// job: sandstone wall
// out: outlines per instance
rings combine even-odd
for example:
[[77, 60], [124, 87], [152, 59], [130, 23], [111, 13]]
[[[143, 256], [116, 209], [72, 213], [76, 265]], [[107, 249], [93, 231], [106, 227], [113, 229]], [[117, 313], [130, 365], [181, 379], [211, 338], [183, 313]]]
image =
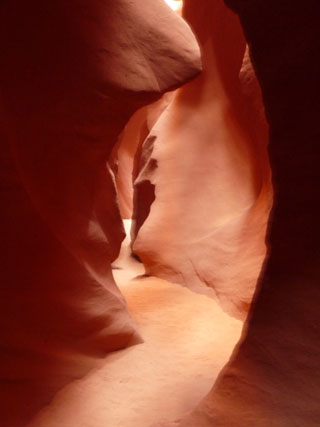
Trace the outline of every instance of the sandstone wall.
[[319, 190], [320, 174], [318, 153], [319, 135], [318, 119], [320, 111], [319, 59], [320, 37], [318, 25], [320, 17], [320, 4], [315, 1], [253, 1], [229, 0], [225, 2], [238, 13], [251, 49], [253, 60], [262, 90], [267, 115], [270, 126], [270, 143], [269, 147], [275, 195], [268, 235], [269, 255], [240, 344], [209, 395], [192, 415], [173, 425], [181, 427], [198, 427], [221, 426], [287, 427], [296, 426], [315, 427], [319, 425], [320, 413], [319, 401], [320, 395], [319, 355], [320, 341], [319, 304], [320, 300], [319, 241]]
[[134, 253], [140, 257], [145, 265], [147, 274], [154, 275], [189, 287], [194, 290], [215, 296], [228, 312], [241, 318], [247, 313], [265, 254], [264, 244], [266, 224], [271, 203], [270, 173], [266, 149], [268, 130], [264, 114], [260, 91], [248, 55], [244, 56], [246, 44], [238, 18], [220, 1], [202, 1], [200, 5], [188, 0], [184, 2], [183, 14], [194, 30], [201, 46], [203, 58], [203, 72], [199, 77], [176, 92], [172, 101], [157, 120], [144, 144], [142, 151], [147, 159], [135, 184], [140, 196], [137, 200], [144, 210], [145, 204], [143, 194], [153, 193], [150, 212], [139, 232], [133, 246]]
[[113, 280], [110, 264], [118, 255], [124, 232], [118, 207], [113, 175], [106, 163], [110, 153], [128, 119], [138, 108], [157, 99], [165, 92], [194, 77], [200, 70], [200, 57], [197, 43], [189, 27], [160, 0], [141, 1], [75, 0], [69, 1], [12, 0], [0, 2], [0, 48], [1, 194], [2, 204], [0, 212], [1, 235], [0, 310], [2, 322], [0, 337], [1, 342], [0, 423], [2, 427], [19, 427], [66, 382], [83, 374], [107, 353], [142, 341], [127, 311], [125, 302]]

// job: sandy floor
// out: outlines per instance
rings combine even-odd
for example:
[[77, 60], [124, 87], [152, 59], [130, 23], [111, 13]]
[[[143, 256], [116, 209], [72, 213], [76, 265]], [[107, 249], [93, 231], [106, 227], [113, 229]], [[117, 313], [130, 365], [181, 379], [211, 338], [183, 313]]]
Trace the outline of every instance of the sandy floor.
[[115, 277], [128, 303], [129, 308], [145, 341], [143, 344], [112, 354], [105, 359], [99, 368], [91, 372], [85, 377], [70, 384], [58, 393], [50, 405], [41, 411], [30, 426], [35, 427], [147, 427], [159, 420], [172, 420], [191, 410], [210, 389], [216, 377], [228, 359], [241, 333], [242, 323], [226, 315], [214, 301], [205, 296], [195, 294], [187, 289], [156, 278], [132, 278], [143, 273], [143, 266], [129, 256], [128, 242], [126, 242], [119, 258], [115, 263]]

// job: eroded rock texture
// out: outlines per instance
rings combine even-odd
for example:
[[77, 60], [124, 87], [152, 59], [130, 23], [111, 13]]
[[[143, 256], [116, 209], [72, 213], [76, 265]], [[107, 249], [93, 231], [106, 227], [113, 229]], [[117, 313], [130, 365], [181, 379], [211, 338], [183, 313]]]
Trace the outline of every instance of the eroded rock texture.
[[146, 117], [146, 111], [148, 107], [143, 107], [136, 112], [131, 118], [120, 136], [118, 141], [114, 148], [109, 161], [114, 164], [116, 184], [120, 210], [122, 218], [127, 219], [131, 219], [133, 211], [133, 185], [134, 161], [136, 153], [140, 145], [141, 137], [141, 133], [146, 133], [144, 132]]
[[269, 170], [266, 152], [267, 129], [260, 92], [247, 54], [243, 60], [246, 44], [238, 18], [219, 0], [205, 0], [200, 5], [188, 0], [184, 2], [183, 15], [193, 27], [202, 48], [204, 71], [197, 79], [177, 91], [173, 99], [157, 121], [145, 143], [142, 153], [149, 160], [142, 163], [142, 170], [136, 182], [140, 196], [135, 200], [145, 209], [144, 194], [154, 193], [154, 198], [147, 197], [152, 203], [150, 213], [139, 232], [133, 247], [134, 251], [144, 262], [147, 273], [179, 283], [198, 291], [215, 295], [227, 311], [241, 317], [247, 312], [265, 253], [264, 237], [268, 211], [271, 198]]
[[[136, 236], [138, 230], [148, 215], [143, 214], [144, 210], [149, 213], [150, 207], [154, 199], [150, 201], [147, 192], [139, 186], [144, 180], [141, 172], [150, 156], [151, 151], [147, 149], [142, 150], [144, 141], [161, 114], [171, 100], [174, 92], [170, 91], [164, 95], [157, 101], [149, 105], [138, 110], [130, 119], [113, 150], [109, 159], [110, 163], [114, 165], [116, 183], [120, 209], [122, 218], [133, 220], [132, 230], [133, 240]], [[139, 198], [139, 201], [134, 202], [134, 198]], [[135, 182], [135, 191], [132, 187]], [[149, 181], [147, 175], [145, 181]], [[140, 175], [139, 180], [136, 179]]]
[[228, 4], [239, 13], [244, 30], [250, 44], [255, 67], [261, 84], [266, 110], [270, 124], [270, 158], [272, 167], [275, 192], [275, 201], [269, 229], [269, 241], [270, 253], [255, 301], [239, 346], [221, 375], [212, 392], [197, 411], [181, 423], [173, 424], [180, 427], [228, 426], [283, 427], [299, 426], [314, 427], [319, 425], [320, 415], [320, 375], [319, 364], [320, 334], [319, 311], [320, 298], [319, 243], [320, 235], [319, 212], [320, 204], [318, 186], [320, 181], [319, 158], [319, 132], [318, 119], [320, 112], [319, 58], [320, 42], [319, 24], [320, 6], [317, 1], [246, 1], [228, 0]]
[[110, 264], [118, 254], [124, 233], [117, 203], [113, 176], [106, 162], [114, 144], [128, 119], [139, 107], [155, 100], [165, 91], [172, 89], [195, 76], [200, 69], [198, 44], [188, 26], [160, 0], [138, 1], [120, 0], [115, 1], [81, 0], [64, 1], [15, 0], [1, 2], [0, 9], [1, 169], [1, 281], [0, 300], [1, 326], [0, 424], [4, 427], [25, 426], [26, 421], [39, 406], [47, 401], [62, 384], [86, 371], [97, 357], [140, 341], [123, 299], [113, 280]]
[[145, 108], [146, 115], [143, 125], [139, 130], [139, 144], [134, 157], [133, 166], [133, 206], [131, 232], [131, 243], [133, 247], [136, 238], [140, 229], [148, 217], [150, 213], [151, 206], [155, 200], [155, 185], [151, 182], [150, 177], [155, 168], [157, 168], [157, 162], [152, 156], [155, 138], [147, 138], [151, 130], [156, 123], [163, 112], [171, 102], [174, 96], [174, 92], [169, 92], [156, 102], [146, 107]]

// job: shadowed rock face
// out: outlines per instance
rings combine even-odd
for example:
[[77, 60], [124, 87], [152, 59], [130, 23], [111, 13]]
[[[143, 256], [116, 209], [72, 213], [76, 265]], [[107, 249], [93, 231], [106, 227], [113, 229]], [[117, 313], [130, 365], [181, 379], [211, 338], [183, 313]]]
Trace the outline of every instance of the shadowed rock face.
[[131, 219], [133, 210], [133, 186], [134, 160], [141, 143], [145, 138], [144, 134], [148, 134], [146, 122], [147, 111], [148, 107], [143, 107], [136, 112], [130, 119], [113, 150], [109, 159], [109, 163], [114, 164], [116, 184], [120, 210], [122, 218], [127, 219]]
[[227, 426], [284, 427], [299, 426], [314, 427], [319, 425], [320, 413], [319, 401], [320, 397], [320, 331], [319, 314], [320, 294], [319, 245], [320, 229], [319, 220], [320, 198], [318, 187], [320, 180], [319, 157], [319, 132], [318, 119], [320, 112], [319, 58], [320, 42], [319, 24], [320, 6], [317, 1], [243, 1], [229, 0], [225, 2], [238, 12], [251, 49], [254, 64], [261, 85], [266, 111], [270, 125], [270, 157], [273, 173], [275, 197], [268, 237], [270, 251], [250, 315], [240, 344], [210, 394], [196, 411], [184, 420], [173, 425], [181, 427]]
[[[248, 54], [243, 61], [246, 44], [238, 18], [222, 2], [209, 0], [197, 5], [192, 1], [184, 1], [183, 14], [194, 30], [201, 46], [203, 57], [203, 73], [193, 81], [176, 91], [172, 100], [156, 122], [144, 144], [142, 151], [149, 160], [148, 168], [144, 168], [136, 182], [137, 203], [136, 212], [144, 212], [150, 186], [154, 187], [155, 198], [148, 217], [141, 228], [133, 245], [133, 250], [144, 262], [147, 273], [187, 286], [194, 290], [215, 296], [227, 311], [238, 317], [245, 317], [250, 304], [265, 252], [264, 238], [271, 193], [269, 168], [266, 150], [268, 128], [264, 117], [262, 100]], [[142, 197], [145, 188], [147, 197]], [[151, 141], [153, 148], [150, 152]]]
[[58, 388], [71, 379], [84, 374], [98, 357], [140, 341], [123, 299], [113, 280], [110, 263], [117, 257], [124, 232], [118, 208], [113, 176], [106, 162], [119, 134], [134, 111], [195, 76], [200, 70], [199, 50], [195, 38], [187, 25], [160, 0], [142, 1], [83, 1], [79, 0], [44, 2], [38, 0], [24, 1], [13, 0], [0, 2], [0, 58], [1, 178], [0, 184], [2, 203], [0, 214], [1, 234], [1, 271], [0, 310], [3, 321], [1, 330], [0, 425], [6, 427], [25, 426], [27, 420], [39, 406], [47, 402]]

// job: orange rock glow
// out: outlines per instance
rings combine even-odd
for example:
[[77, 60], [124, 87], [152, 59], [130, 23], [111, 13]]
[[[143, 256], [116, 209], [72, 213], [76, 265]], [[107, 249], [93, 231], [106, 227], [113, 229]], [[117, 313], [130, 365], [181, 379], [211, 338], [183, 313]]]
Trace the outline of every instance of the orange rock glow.
[[28, 0], [2, 0], [0, 7], [0, 113], [1, 169], [0, 309], [2, 324], [0, 335], [0, 427], [317, 427], [320, 423], [320, 306], [319, 138], [318, 119], [320, 112], [320, 5], [314, 0], [116, 0]]

